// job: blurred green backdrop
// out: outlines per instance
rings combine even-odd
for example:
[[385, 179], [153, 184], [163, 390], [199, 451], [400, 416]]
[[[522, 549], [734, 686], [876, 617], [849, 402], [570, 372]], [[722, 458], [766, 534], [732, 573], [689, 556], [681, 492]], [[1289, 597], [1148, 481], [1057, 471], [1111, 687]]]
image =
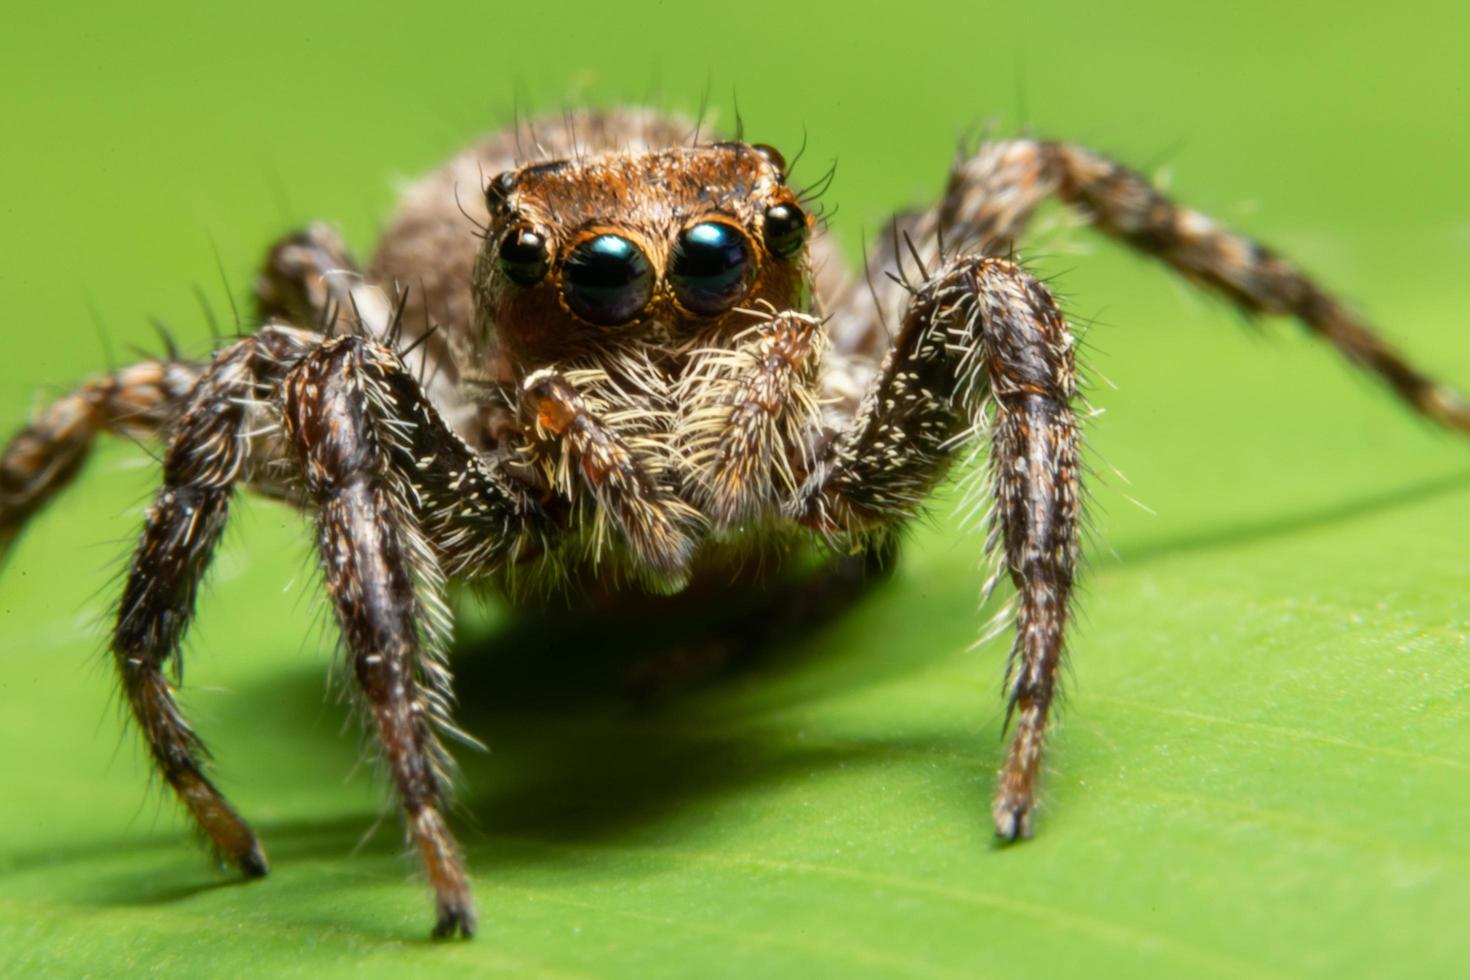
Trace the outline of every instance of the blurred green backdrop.
[[[116, 572], [156, 474], [141, 450], [111, 446], [19, 545], [0, 587], [0, 974], [420, 974], [449, 970], [522, 976], [1452, 975], [1469, 957], [1470, 841], [1470, 450], [1413, 419], [1288, 324], [1252, 328], [1143, 263], [1084, 233], [1048, 237], [1036, 265], [1057, 280], [1086, 336], [1100, 418], [1090, 428], [1097, 528], [1039, 838], [1022, 848], [993, 848], [986, 811], [999, 745], [1002, 641], [974, 652], [977, 538], [954, 534], [947, 505], [913, 539], [898, 574], [851, 611], [744, 672], [652, 709], [632, 710], [615, 682], [642, 644], [630, 632], [501, 630], [499, 611], [470, 604], [457, 662], [464, 721], [494, 752], [466, 758], [464, 834], [485, 926], [474, 944], [428, 945], [429, 909], [388, 818], [375, 832], [381, 802], [325, 679], [332, 662], [300, 518], [267, 504], [241, 506], [192, 637], [185, 702], [217, 756], [222, 785], [263, 834], [275, 874], [245, 887], [207, 867], [120, 726], [101, 645]], [[941, 187], [957, 138], [989, 120], [1080, 140], [1169, 175], [1175, 193], [1295, 255], [1435, 370], [1470, 383], [1470, 200], [1465, 187], [1468, 13], [1464, 4], [906, 3], [878, 8], [821, 3], [300, 4], [270, 1], [237, 8], [191, 3], [12, 9], [0, 42], [5, 151], [0, 156], [0, 422], [17, 427], [36, 400], [105, 363], [89, 303], [116, 351], [151, 342], [150, 313], [201, 347], [206, 334], [191, 289], [227, 306], [214, 250], [237, 297], [271, 237], [313, 216], [337, 220], [362, 254], [393, 203], [393, 178], [418, 173], [511, 111], [647, 99], [692, 112], [706, 89], [726, 122], [734, 92], [751, 137], [790, 148], [808, 138], [809, 177], [837, 158], [835, 229], [852, 253], [891, 208], [928, 199]]]

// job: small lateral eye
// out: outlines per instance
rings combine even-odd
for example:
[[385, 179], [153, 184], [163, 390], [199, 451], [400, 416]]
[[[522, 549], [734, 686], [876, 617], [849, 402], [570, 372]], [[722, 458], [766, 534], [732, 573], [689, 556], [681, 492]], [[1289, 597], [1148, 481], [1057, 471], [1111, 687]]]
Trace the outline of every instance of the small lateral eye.
[[805, 243], [808, 233], [807, 215], [796, 205], [783, 203], [768, 208], [764, 215], [764, 239], [766, 247], [771, 253], [782, 258], [790, 258], [800, 252]]
[[580, 243], [566, 258], [562, 274], [564, 295], [568, 307], [578, 316], [594, 324], [609, 326], [624, 324], [636, 318], [652, 297], [654, 282], [652, 267], [644, 253], [630, 240], [619, 235], [603, 234]]
[[751, 148], [755, 153], [764, 159], [774, 167], [784, 176], [787, 169], [787, 164], [782, 154], [772, 146], [765, 144], [755, 144]]
[[749, 289], [753, 268], [749, 247], [744, 234], [732, 226], [721, 222], [703, 222], [687, 228], [676, 242], [669, 270], [669, 280], [681, 305], [695, 314], [713, 315], [728, 309], [741, 299]]
[[523, 287], [535, 285], [545, 277], [549, 267], [549, 257], [545, 239], [531, 228], [522, 227], [511, 230], [502, 241], [498, 253], [499, 264], [505, 275], [513, 282]]
[[505, 171], [493, 178], [485, 188], [485, 195], [487, 203], [492, 209], [506, 200], [515, 188], [516, 184], [516, 171]]

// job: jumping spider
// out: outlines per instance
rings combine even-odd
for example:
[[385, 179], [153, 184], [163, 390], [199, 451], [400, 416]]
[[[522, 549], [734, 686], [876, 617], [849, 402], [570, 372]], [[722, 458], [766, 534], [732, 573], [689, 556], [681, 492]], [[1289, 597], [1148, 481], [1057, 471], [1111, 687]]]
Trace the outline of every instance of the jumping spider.
[[931, 210], [897, 217], [861, 277], [849, 279], [774, 148], [739, 141], [699, 142], [686, 123], [641, 111], [619, 111], [514, 127], [472, 147], [410, 189], [371, 262], [361, 272], [330, 229], [315, 224], [271, 248], [255, 289], [260, 328], [194, 362], [171, 352], [93, 380], [43, 410], [0, 456], [0, 550], [73, 477], [100, 431], [163, 441], [163, 486], [150, 508], [122, 593], [111, 644], [122, 688], [158, 769], [212, 844], [248, 877], [266, 874], [266, 857], [252, 830], [205, 776], [203, 746], [180, 712], [164, 667], [174, 661], [236, 486], [275, 497], [314, 515], [321, 568], [346, 648], [436, 901], [435, 936], [472, 935], [477, 922], [461, 853], [441, 814], [450, 762], [438, 734], [452, 730], [450, 678], [441, 653], [450, 627], [446, 579], [488, 579], [512, 595], [549, 587], [678, 591], [696, 577], [722, 576], [745, 555], [814, 539], [836, 556], [887, 554], [896, 531], [917, 514], [954, 459], [988, 438], [989, 549], [1017, 589], [1007, 687], [1013, 732], [991, 811], [1001, 838], [1030, 836], [1047, 714], [1054, 697], [1077, 559], [1081, 499], [1073, 336], [1049, 289], [1009, 256], [1036, 206], [1055, 197], [1132, 247], [1155, 256], [1250, 313], [1291, 315], [1383, 381], [1423, 415], [1470, 433], [1470, 406], [1402, 360], [1340, 302], [1272, 252], [1165, 198], [1137, 174], [1074, 144], [1023, 139], [987, 144], [954, 165], [944, 197]]

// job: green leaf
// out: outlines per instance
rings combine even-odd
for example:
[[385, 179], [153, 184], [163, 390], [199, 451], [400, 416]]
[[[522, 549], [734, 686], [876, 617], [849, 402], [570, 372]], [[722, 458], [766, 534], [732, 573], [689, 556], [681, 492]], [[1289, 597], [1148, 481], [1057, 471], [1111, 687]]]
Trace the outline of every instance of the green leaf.
[[[455, 659], [462, 724], [493, 751], [463, 751], [459, 826], [472, 865], [484, 927], [474, 943], [429, 944], [430, 904], [327, 674], [338, 674], [301, 518], [267, 502], [243, 504], [210, 581], [188, 654], [184, 704], [215, 754], [221, 785], [262, 834], [274, 871], [249, 885], [208, 866], [121, 720], [102, 644], [118, 570], [156, 475], [141, 449], [111, 445], [18, 545], [0, 584], [0, 974], [676, 976], [1450, 976], [1464, 969], [1470, 888], [1470, 455], [1288, 324], [1261, 323], [1261, 335], [1088, 232], [1044, 234], [1032, 262], [1066, 294], [1091, 374], [1094, 537], [1036, 840], [1002, 848], [991, 839], [988, 799], [1001, 752], [1003, 639], [977, 649], [980, 540], [955, 528], [952, 494], [910, 538], [897, 571], [831, 620], [800, 621], [770, 649], [650, 704], [630, 700], [626, 686], [680, 635], [698, 652], [751, 607], [659, 617], [520, 619], [466, 595]], [[598, 103], [645, 93], [652, 62], [676, 105], [736, 86], [748, 134], [792, 149], [810, 132], [806, 180], [840, 156], [834, 227], [855, 257], [861, 228], [941, 189], [955, 131], [1024, 95], [1031, 123], [1146, 164], [1175, 142], [1176, 193], [1302, 260], [1434, 372], [1470, 383], [1464, 270], [1470, 263], [1462, 164], [1470, 145], [1443, 101], [1466, 86], [1461, 6], [1421, 11], [1409, 33], [1387, 12], [1258, 4], [1123, 12], [1074, 3], [993, 11], [916, 3], [868, 21], [837, 5], [608, 13], [604, 6], [392, 13], [260, 3], [243, 16], [207, 7], [39, 11], [0, 40], [7, 150], [0, 162], [0, 307], [6, 318], [0, 420], [18, 426], [40, 385], [63, 386], [104, 363], [86, 312], [90, 297], [120, 358], [158, 313], [196, 350], [206, 342], [190, 285], [227, 311], [211, 239], [238, 300], [271, 236], [312, 217], [339, 218], [362, 253], [393, 198], [385, 176], [421, 170], [487, 125], [520, 78], [530, 104], [559, 106], [577, 77]]]

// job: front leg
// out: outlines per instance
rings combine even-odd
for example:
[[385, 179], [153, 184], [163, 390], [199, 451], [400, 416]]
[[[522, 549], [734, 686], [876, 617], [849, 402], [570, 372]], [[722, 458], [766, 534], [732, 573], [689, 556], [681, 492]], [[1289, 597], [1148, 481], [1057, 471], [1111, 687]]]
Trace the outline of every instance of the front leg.
[[1046, 723], [1055, 692], [1078, 550], [1080, 500], [1078, 435], [1072, 404], [1076, 388], [1072, 337], [1049, 291], [1015, 264], [996, 258], [961, 257], [949, 261], [912, 296], [894, 346], [851, 429], [839, 441], [831, 458], [808, 481], [794, 507], [798, 518], [827, 534], [850, 538], [878, 532], [915, 512], [966, 440], [987, 427], [991, 438], [991, 548], [1003, 543], [1004, 565], [1017, 589], [1016, 634], [1008, 668], [1009, 714], [1017, 725], [1000, 777], [992, 812], [997, 833], [1009, 841], [1031, 835]]
[[318, 510], [318, 547], [335, 614], [406, 815], [408, 836], [426, 868], [436, 901], [435, 937], [472, 936], [477, 922], [463, 859], [441, 812], [452, 762], [435, 732], [457, 733], [447, 716], [453, 699], [441, 649], [450, 624], [443, 594], [443, 566], [464, 572], [483, 571], [512, 556], [525, 534], [537, 532], [533, 507], [449, 430], [392, 350], [357, 336], [327, 341], [291, 372], [283, 387], [283, 426], [301, 461], [307, 487]]

